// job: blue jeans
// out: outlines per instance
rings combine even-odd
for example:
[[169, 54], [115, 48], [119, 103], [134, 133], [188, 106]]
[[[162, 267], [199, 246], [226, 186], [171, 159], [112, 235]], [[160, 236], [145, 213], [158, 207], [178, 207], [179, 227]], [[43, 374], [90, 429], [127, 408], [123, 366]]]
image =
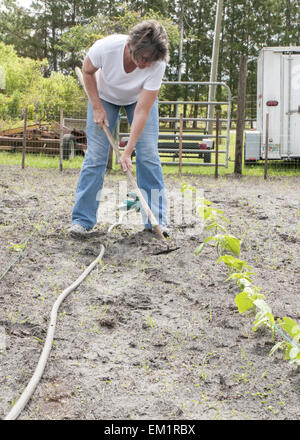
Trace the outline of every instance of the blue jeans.
[[[80, 224], [88, 230], [91, 230], [97, 222], [97, 213], [100, 199], [99, 192], [102, 188], [108, 159], [110, 146], [107, 138], [103, 130], [100, 130], [93, 120], [93, 110], [90, 102], [88, 105], [86, 135], [88, 147], [85, 156], [76, 190], [76, 199], [72, 214], [72, 223]], [[158, 150], [158, 102], [156, 100], [150, 112], [149, 116], [139, 140], [136, 145], [136, 164], [137, 184], [159, 224], [167, 226], [167, 202], [161, 165]], [[119, 116], [120, 106], [102, 100], [102, 104], [106, 112], [109, 123], [110, 131], [113, 133], [116, 122]], [[129, 123], [132, 123], [134, 111], [136, 103], [130, 105], [124, 106]], [[151, 228], [151, 224], [143, 209], [141, 209], [142, 218], [145, 228]]]

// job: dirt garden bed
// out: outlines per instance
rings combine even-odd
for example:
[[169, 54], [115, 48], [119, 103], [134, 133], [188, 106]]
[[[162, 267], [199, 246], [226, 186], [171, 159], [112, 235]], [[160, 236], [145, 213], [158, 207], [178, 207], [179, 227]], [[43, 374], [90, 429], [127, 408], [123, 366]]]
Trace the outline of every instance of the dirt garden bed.
[[[225, 281], [227, 272], [224, 266], [216, 264], [216, 250], [208, 245], [198, 257], [193, 252], [205, 237], [197, 216], [188, 222], [171, 226], [170, 252], [161, 252], [161, 246], [152, 234], [142, 233], [138, 227], [121, 227], [109, 236], [105, 233], [114, 220], [113, 205], [97, 228], [97, 234], [86, 241], [76, 241], [67, 234], [79, 170], [41, 170], [2, 166], [0, 177], [0, 261], [1, 273], [15, 260], [24, 242], [31, 234], [35, 224], [40, 228], [31, 238], [19, 261], [12, 267], [0, 282], [0, 327], [2, 338], [0, 381], [0, 418], [5, 416], [30, 379], [38, 361], [46, 334], [52, 305], [59, 294], [76, 279], [99, 253], [101, 243], [106, 246], [103, 260], [84, 282], [62, 303], [55, 333], [55, 341], [43, 377], [32, 398], [18, 418], [36, 420], [55, 419], [214, 420], [267, 420], [298, 419], [300, 415], [300, 373], [295, 366], [284, 360], [280, 351], [270, 358], [270, 350], [279, 337], [273, 340], [269, 328], [252, 332], [253, 317], [240, 315], [234, 302], [236, 286]], [[299, 178], [277, 178], [265, 182], [262, 178], [248, 177], [238, 181], [229, 176], [218, 179], [207, 177], [184, 176], [181, 180], [204, 191], [204, 196], [220, 209], [230, 221], [228, 231], [242, 239], [241, 258], [252, 266], [256, 285], [261, 286], [275, 317], [287, 316], [300, 323], [300, 253]], [[180, 182], [176, 177], [166, 176], [166, 187], [181, 196]], [[106, 175], [105, 187], [115, 189], [123, 175]]]

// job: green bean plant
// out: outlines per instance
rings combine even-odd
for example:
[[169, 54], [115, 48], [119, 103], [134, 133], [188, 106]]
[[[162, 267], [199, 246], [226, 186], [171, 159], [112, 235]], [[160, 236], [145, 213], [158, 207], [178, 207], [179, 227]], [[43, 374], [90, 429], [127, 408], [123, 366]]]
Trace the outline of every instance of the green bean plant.
[[[224, 216], [224, 212], [211, 206], [211, 202], [203, 198], [198, 202], [197, 213], [201, 216], [204, 227], [208, 232], [214, 230], [215, 234], [207, 237], [194, 251], [195, 255], [199, 256], [208, 243], [215, 245], [218, 257], [217, 264], [223, 263], [227, 267], [229, 275], [225, 281], [235, 281], [240, 289], [239, 293], [235, 296], [234, 300], [240, 314], [253, 312], [255, 317], [252, 330], [255, 331], [262, 326], [271, 329], [273, 341], [276, 331], [283, 339], [274, 345], [269, 354], [272, 355], [279, 349], [284, 350], [284, 358], [290, 362], [300, 366], [300, 329], [297, 323], [293, 319], [286, 317], [275, 319], [270, 306], [266, 303], [265, 296], [261, 293], [261, 288], [253, 284], [252, 276], [256, 274], [247, 263], [239, 258], [240, 254], [241, 241], [236, 237], [228, 233], [224, 222], [229, 223], [229, 220]], [[181, 187], [182, 192], [189, 190], [196, 191], [196, 189], [185, 183]]]

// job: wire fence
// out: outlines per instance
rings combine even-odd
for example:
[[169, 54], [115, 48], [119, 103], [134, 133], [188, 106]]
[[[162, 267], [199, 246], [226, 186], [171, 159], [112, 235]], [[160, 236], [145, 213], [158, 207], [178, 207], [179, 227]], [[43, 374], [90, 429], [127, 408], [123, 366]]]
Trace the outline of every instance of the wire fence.
[[16, 158], [20, 157], [20, 163], [24, 168], [27, 157], [39, 157], [58, 158], [58, 166], [63, 170], [63, 162], [72, 160], [76, 156], [84, 156], [87, 146], [86, 135], [85, 133], [86, 127], [85, 123], [87, 100], [83, 99], [79, 104], [77, 109], [68, 110], [69, 113], [84, 121], [80, 126], [70, 122], [65, 116], [65, 111], [62, 109], [51, 115], [47, 120], [39, 119], [38, 115], [28, 111], [28, 106], [23, 110], [20, 118], [13, 120], [0, 120], [0, 163], [15, 163]]
[[[82, 163], [87, 147], [86, 130], [86, 113], [87, 101], [85, 97], [77, 108], [66, 111], [62, 110], [54, 115], [47, 121], [39, 120], [38, 116], [34, 114], [29, 116], [25, 108], [21, 117], [15, 120], [0, 120], [0, 164], [19, 164], [24, 168], [29, 157], [40, 158], [56, 158], [55, 165], [62, 170], [71, 166], [80, 167]], [[179, 167], [179, 140], [180, 112], [182, 123], [182, 134], [186, 144], [182, 163], [193, 163], [194, 170], [201, 165], [212, 164], [216, 163], [215, 140], [207, 138], [207, 124], [205, 108], [194, 102], [178, 107], [174, 104], [167, 106], [162, 102], [159, 108], [160, 114], [159, 132], [160, 136], [160, 154], [162, 161], [166, 161], [175, 166]], [[299, 157], [287, 157], [275, 160], [268, 159], [268, 168], [271, 173], [286, 175], [293, 174], [300, 175], [300, 150]], [[236, 98], [232, 98], [232, 116], [230, 123], [229, 166], [227, 172], [232, 172], [235, 158]], [[256, 95], [247, 95], [246, 100], [246, 108], [245, 131], [256, 131]], [[220, 114], [218, 131], [219, 141], [219, 166], [225, 164], [221, 153], [225, 151], [226, 135], [226, 120], [224, 107], [219, 105]], [[120, 117], [114, 135], [121, 152], [124, 145], [124, 137], [121, 133], [129, 133], [130, 129], [125, 113], [121, 108]], [[264, 154], [255, 161], [246, 161], [243, 165], [243, 172], [247, 174], [263, 174], [265, 166]], [[173, 144], [170, 152], [167, 151], [167, 136], [171, 134], [176, 142], [175, 149]], [[107, 168], [112, 168], [116, 161], [111, 152]], [[216, 134], [216, 122], [214, 117], [213, 126], [213, 133]], [[188, 140], [188, 136], [196, 138]], [[208, 151], [201, 150], [208, 147]]]

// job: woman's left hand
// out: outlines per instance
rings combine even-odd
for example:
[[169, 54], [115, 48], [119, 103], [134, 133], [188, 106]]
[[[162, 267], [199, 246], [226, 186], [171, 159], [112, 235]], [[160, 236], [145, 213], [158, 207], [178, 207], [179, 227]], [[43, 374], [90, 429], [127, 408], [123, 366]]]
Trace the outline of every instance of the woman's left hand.
[[124, 151], [120, 159], [120, 165], [123, 172], [127, 172], [127, 170], [131, 171], [133, 166], [132, 163], [131, 158], [131, 154], [129, 154], [125, 151]]

